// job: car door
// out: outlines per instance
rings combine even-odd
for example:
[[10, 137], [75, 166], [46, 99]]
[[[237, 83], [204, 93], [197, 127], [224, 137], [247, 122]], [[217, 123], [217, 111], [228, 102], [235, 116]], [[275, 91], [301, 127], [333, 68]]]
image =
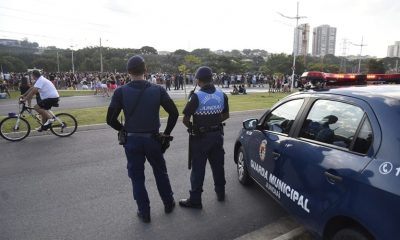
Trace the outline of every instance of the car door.
[[268, 183], [269, 173], [276, 169], [275, 164], [280, 157], [279, 154], [282, 141], [285, 141], [288, 137], [288, 135], [292, 128], [295, 119], [304, 102], [304, 99], [295, 99], [293, 100], [289, 100], [281, 104], [275, 108], [260, 121], [262, 121], [255, 131], [253, 130], [248, 142], [249, 168], [251, 176], [264, 188], [279, 199], [279, 195], [275, 191], [271, 191], [267, 184]]
[[311, 106], [310, 110], [304, 113], [302, 122], [297, 130], [298, 137], [287, 139], [282, 144], [283, 148], [281, 154], [279, 170], [274, 170], [277, 174], [275, 179], [269, 183], [281, 192], [282, 201], [292, 214], [296, 215], [303, 221], [312, 226], [317, 226], [321, 217], [328, 209], [333, 208], [341, 201], [347, 201], [346, 197], [351, 188], [352, 179], [357, 178], [371, 159], [367, 154], [368, 150], [371, 145], [371, 138], [365, 137], [366, 141], [360, 148], [358, 141], [352, 141], [359, 138], [359, 134], [372, 135], [372, 130], [367, 116], [356, 100], [342, 97], [338, 99], [317, 99]]

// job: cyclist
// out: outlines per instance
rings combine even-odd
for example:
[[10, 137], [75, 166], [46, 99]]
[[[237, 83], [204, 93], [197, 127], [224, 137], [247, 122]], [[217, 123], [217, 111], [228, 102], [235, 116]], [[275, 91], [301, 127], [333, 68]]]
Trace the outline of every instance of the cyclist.
[[51, 81], [42, 76], [38, 70], [34, 70], [32, 73], [32, 76], [35, 81], [34, 86], [23, 95], [21, 97], [21, 101], [31, 100], [35, 94], [39, 93], [40, 97], [40, 101], [38, 101], [34, 108], [41, 116], [43, 125], [35, 130], [40, 131], [49, 129], [49, 128], [54, 121], [55, 120], [52, 116], [48, 111], [52, 106], [58, 107], [59, 98], [59, 94], [57, 90]]

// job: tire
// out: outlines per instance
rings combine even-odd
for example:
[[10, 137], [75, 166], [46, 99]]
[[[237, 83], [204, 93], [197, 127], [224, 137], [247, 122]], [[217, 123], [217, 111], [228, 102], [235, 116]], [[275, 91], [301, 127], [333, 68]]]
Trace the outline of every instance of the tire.
[[332, 236], [332, 240], [369, 240], [374, 239], [367, 234], [363, 231], [359, 229], [355, 228], [344, 228], [335, 233], [333, 237]]
[[238, 179], [241, 184], [246, 185], [250, 185], [252, 182], [252, 180], [248, 172], [247, 166], [246, 165], [246, 161], [244, 151], [242, 146], [241, 146], [238, 151], [237, 156], [237, 167]]
[[71, 136], [77, 129], [77, 122], [75, 118], [71, 115], [67, 113], [59, 113], [55, 115], [56, 119], [51, 126], [50, 129], [53, 134], [60, 137], [64, 137]]
[[[30, 131], [31, 130], [30, 125], [26, 119], [15, 116], [16, 117], [8, 117], [4, 119], [0, 122], [0, 135], [5, 139], [9, 141], [20, 141], [27, 137], [29, 135]], [[14, 128], [16, 127], [17, 129]]]

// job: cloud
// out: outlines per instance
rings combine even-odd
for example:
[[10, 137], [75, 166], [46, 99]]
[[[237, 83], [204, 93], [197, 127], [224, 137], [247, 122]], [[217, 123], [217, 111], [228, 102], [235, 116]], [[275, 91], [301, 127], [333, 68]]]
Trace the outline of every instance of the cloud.
[[132, 13], [130, 9], [130, 4], [129, 6], [130, 1], [118, 0], [107, 0], [106, 3], [106, 7], [110, 10], [117, 13], [129, 15], [129, 14], [133, 14]]

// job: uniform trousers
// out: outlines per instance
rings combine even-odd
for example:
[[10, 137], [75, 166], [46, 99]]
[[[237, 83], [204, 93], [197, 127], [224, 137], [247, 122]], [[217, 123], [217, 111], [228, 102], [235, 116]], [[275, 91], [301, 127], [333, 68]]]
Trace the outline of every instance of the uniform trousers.
[[139, 212], [144, 213], [150, 213], [150, 203], [145, 185], [145, 176], [144, 172], [145, 168], [144, 164], [147, 159], [151, 166], [154, 174], [158, 191], [165, 206], [166, 205], [171, 204], [174, 199], [167, 171], [165, 160], [161, 151], [161, 144], [153, 137], [148, 137], [128, 136], [127, 142], [124, 146], [127, 159], [127, 164], [128, 174], [131, 179], [133, 188], [133, 196], [137, 204]]
[[210, 164], [213, 176], [214, 182], [214, 189], [217, 194], [221, 194], [225, 193], [225, 188], [224, 159], [225, 152], [223, 148], [223, 133], [220, 131], [216, 131], [201, 134], [193, 137], [192, 142], [191, 148], [192, 158], [192, 168], [190, 180], [191, 182], [190, 198], [193, 203], [201, 203], [201, 196], [203, 189], [203, 184], [205, 175], [205, 171], [207, 160], [208, 159]]

